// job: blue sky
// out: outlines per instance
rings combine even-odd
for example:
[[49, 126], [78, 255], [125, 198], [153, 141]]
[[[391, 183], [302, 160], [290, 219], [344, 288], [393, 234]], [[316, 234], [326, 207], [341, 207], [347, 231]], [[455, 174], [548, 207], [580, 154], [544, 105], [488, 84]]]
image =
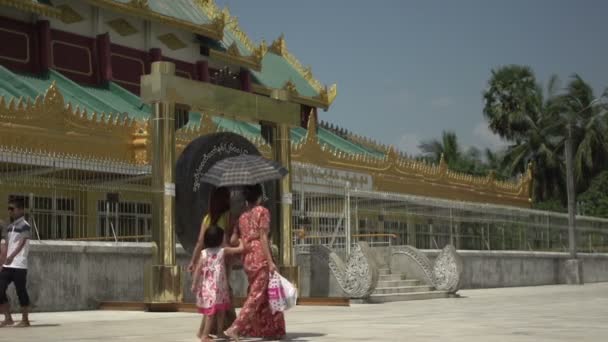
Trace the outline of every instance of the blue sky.
[[328, 112], [320, 112], [320, 119], [335, 123], [356, 133], [368, 136], [382, 143], [394, 145], [409, 153], [416, 153], [419, 141], [440, 136], [443, 130], [455, 130], [463, 146], [498, 147], [504, 143], [490, 133], [483, 117], [481, 94], [486, 85], [492, 68], [507, 64], [524, 64], [533, 67], [540, 81], [544, 82], [554, 73], [559, 75], [564, 85], [572, 73], [578, 73], [593, 86], [598, 94], [608, 86], [608, 0], [517, 0], [501, 1], [467, 0], [450, 1], [368, 0], [217, 0], [218, 5], [229, 7], [232, 14], [238, 17], [242, 28], [258, 43], [263, 38], [269, 43], [283, 32], [290, 51], [305, 65], [311, 65], [314, 75], [324, 84], [338, 83], [338, 97]]

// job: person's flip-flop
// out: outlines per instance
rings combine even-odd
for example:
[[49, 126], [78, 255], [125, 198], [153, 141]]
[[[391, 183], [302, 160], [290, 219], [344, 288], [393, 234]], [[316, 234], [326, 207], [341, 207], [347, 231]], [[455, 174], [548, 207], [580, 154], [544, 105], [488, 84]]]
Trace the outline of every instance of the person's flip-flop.
[[11, 326], [15, 323], [12, 321], [9, 322], [3, 321], [1, 322], [0, 323], [0, 328], [10, 326]]
[[21, 328], [30, 327], [31, 325], [29, 321], [22, 321], [20, 322], [16, 325], [14, 326], [17, 328]]

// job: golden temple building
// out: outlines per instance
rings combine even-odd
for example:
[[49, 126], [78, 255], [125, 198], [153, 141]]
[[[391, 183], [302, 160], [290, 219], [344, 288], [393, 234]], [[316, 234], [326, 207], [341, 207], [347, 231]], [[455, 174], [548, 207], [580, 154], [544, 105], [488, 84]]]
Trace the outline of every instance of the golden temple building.
[[[141, 76], [149, 74], [152, 62], [165, 61], [174, 62], [177, 76], [267, 97], [279, 96], [300, 107], [300, 126], [291, 128], [291, 167], [294, 186], [306, 183], [307, 189], [330, 186], [319, 178], [329, 178], [357, 189], [413, 195], [450, 200], [530, 208], [531, 171], [514, 181], [500, 181], [491, 173], [484, 177], [454, 172], [442, 160], [437, 166], [410, 159], [392, 147], [380, 145], [367, 138], [330, 129], [318, 123], [318, 109], [328, 110], [337, 95], [337, 85], [324, 86], [314, 76], [311, 68], [303, 66], [288, 50], [286, 40], [281, 34], [275, 41], [254, 43], [227, 9], [221, 9], [211, 0], [79, 0], [0, 0], [0, 135], [0, 200], [5, 204], [11, 196], [23, 196], [30, 213], [36, 220], [40, 238], [81, 239], [111, 237], [139, 241], [149, 234], [151, 215], [149, 193], [151, 156], [150, 107], [139, 98]], [[194, 138], [210, 133], [228, 131], [247, 137], [266, 157], [271, 157], [271, 148], [262, 136], [263, 123], [241, 121], [225, 115], [220, 108], [212, 113], [185, 112], [176, 134], [176, 151], [178, 155]], [[323, 170], [322, 176], [315, 175], [315, 170]], [[121, 194], [117, 200], [111, 194]]]

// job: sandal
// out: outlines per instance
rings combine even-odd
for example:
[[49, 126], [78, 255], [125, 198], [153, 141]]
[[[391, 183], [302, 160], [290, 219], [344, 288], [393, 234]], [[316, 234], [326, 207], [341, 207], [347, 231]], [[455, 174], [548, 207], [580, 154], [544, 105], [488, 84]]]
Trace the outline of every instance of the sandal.
[[8, 326], [12, 326], [14, 323], [14, 321], [4, 321], [0, 322], [0, 328], [6, 327]]
[[239, 337], [237, 333], [233, 328], [230, 328], [225, 331], [224, 330], [224, 335], [225, 335], [230, 338], [233, 339], [238, 342], [239, 341]]
[[31, 325], [29, 321], [22, 321], [20, 322], [16, 325], [14, 326], [17, 328], [21, 328], [30, 327]]

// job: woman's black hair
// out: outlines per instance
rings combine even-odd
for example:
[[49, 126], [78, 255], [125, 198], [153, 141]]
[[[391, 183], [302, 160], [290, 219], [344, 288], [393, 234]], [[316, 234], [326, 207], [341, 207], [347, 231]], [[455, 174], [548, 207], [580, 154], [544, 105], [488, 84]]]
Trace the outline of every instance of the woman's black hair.
[[259, 183], [254, 185], [246, 186], [244, 190], [244, 196], [246, 200], [249, 204], [253, 204], [259, 200], [262, 196], [263, 194], [262, 187]]
[[215, 225], [211, 225], [211, 226], [207, 228], [204, 234], [204, 242], [205, 248], [213, 248], [220, 247], [222, 244], [224, 236], [224, 231], [219, 226]]

